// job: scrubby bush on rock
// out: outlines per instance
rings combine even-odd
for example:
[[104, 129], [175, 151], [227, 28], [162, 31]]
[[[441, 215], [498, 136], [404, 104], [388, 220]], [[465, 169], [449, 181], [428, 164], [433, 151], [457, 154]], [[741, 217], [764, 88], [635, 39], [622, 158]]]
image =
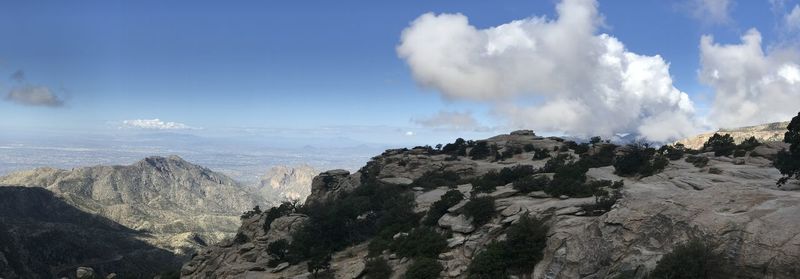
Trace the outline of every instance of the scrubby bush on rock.
[[414, 229], [406, 235], [402, 235], [398, 237], [391, 243], [390, 248], [391, 250], [401, 257], [414, 258], [422, 257], [435, 258], [447, 248], [447, 239], [439, 233], [428, 227], [420, 227]]
[[289, 245], [290, 245], [288, 241], [284, 239], [281, 239], [276, 241], [269, 243], [267, 247], [267, 252], [272, 258], [268, 263], [268, 267], [274, 267], [281, 263], [286, 261], [289, 251]]
[[426, 172], [420, 177], [413, 181], [408, 187], [421, 187], [425, 189], [432, 189], [441, 186], [455, 187], [461, 180], [460, 175], [456, 172], [444, 170], [435, 170]]
[[691, 163], [696, 167], [699, 168], [705, 167], [708, 164], [709, 160], [707, 157], [698, 155], [689, 155], [685, 160], [686, 162]]
[[745, 140], [737, 146], [737, 149], [742, 150], [751, 151], [757, 147], [762, 144], [753, 136], [751, 136], [751, 137]]
[[592, 195], [593, 191], [585, 185], [587, 168], [583, 164], [575, 163], [569, 163], [557, 169], [552, 179], [549, 184], [544, 190], [549, 195], [557, 197], [563, 195], [574, 197], [587, 197]]
[[644, 177], [652, 175], [661, 171], [667, 166], [669, 162], [666, 157], [660, 154], [656, 154], [656, 150], [650, 147], [646, 144], [632, 144], [627, 146], [627, 147], [623, 154], [616, 156], [613, 164], [616, 174], [622, 176], [631, 176], [640, 175]]
[[518, 165], [516, 166], [503, 168], [499, 172], [495, 171], [491, 171], [484, 175], [476, 179], [472, 182], [473, 188], [476, 192], [491, 192], [495, 190], [496, 186], [502, 186], [538, 172], [532, 166], [526, 165]]
[[727, 156], [731, 155], [736, 147], [733, 137], [728, 134], [722, 135], [716, 133], [705, 142], [702, 150], [707, 151], [713, 151], [716, 156]]
[[721, 268], [722, 264], [721, 257], [713, 252], [706, 244], [699, 240], [693, 240], [688, 243], [677, 247], [671, 252], [663, 256], [655, 268], [650, 274], [650, 278], [657, 279], [688, 278], [729, 278], [722, 274]]
[[391, 267], [386, 260], [382, 257], [374, 257], [376, 258], [371, 258], [366, 261], [363, 278], [368, 279], [382, 279], [389, 278], [393, 272]]
[[350, 192], [344, 194], [335, 200], [321, 201], [302, 207], [301, 213], [306, 214], [309, 218], [301, 228], [292, 233], [292, 242], [290, 243], [288, 261], [293, 264], [305, 260], [314, 260], [319, 264], [334, 252], [339, 251], [355, 243], [361, 242], [371, 238], [378, 238], [389, 239], [398, 232], [406, 231], [418, 225], [419, 216], [413, 212], [414, 202], [414, 195], [410, 190], [392, 185], [385, 185], [379, 182], [377, 178], [378, 170], [373, 163], [368, 163], [366, 167], [361, 169], [362, 177], [362, 185]]
[[659, 150], [659, 153], [665, 156], [670, 160], [678, 160], [682, 158], [686, 152], [686, 149], [684, 145], [680, 143], [678, 143], [674, 145], [666, 145], [662, 146]]
[[571, 156], [568, 154], [558, 154], [557, 156], [552, 158], [547, 161], [542, 169], [542, 172], [549, 173], [553, 173], [570, 162], [569, 160]]
[[474, 147], [470, 150], [469, 155], [471, 159], [476, 160], [480, 160], [485, 159], [491, 155], [492, 153], [487, 141], [477, 141]]
[[446, 214], [448, 209], [463, 200], [464, 196], [459, 190], [450, 190], [440, 197], [440, 200], [433, 203], [428, 211], [426, 216], [422, 223], [429, 226], [433, 226], [437, 225], [439, 219], [445, 214]]
[[468, 269], [468, 278], [506, 278], [510, 275], [515, 274], [527, 274], [531, 272], [536, 264], [543, 258], [543, 251], [546, 246], [548, 227], [543, 224], [540, 220], [524, 215], [506, 231], [506, 240], [497, 242], [493, 242], [487, 245], [484, 250], [474, 257]]
[[465, 205], [463, 209], [466, 216], [472, 218], [472, 222], [476, 227], [484, 224], [491, 220], [494, 215], [495, 211], [495, 203], [493, 198], [487, 196], [485, 197], [474, 197], [469, 200]]
[[466, 155], [467, 144], [465, 140], [461, 138], [457, 138], [454, 143], [449, 143], [442, 147], [441, 152], [441, 153], [458, 156], [466, 156], [467, 154]]
[[415, 258], [413, 262], [408, 268], [404, 276], [405, 279], [433, 279], [440, 278], [439, 274], [440, 274], [443, 269], [443, 266], [437, 260], [429, 258]]
[[787, 131], [784, 135], [784, 142], [790, 144], [789, 150], [781, 150], [777, 155], [775, 163], [775, 167], [780, 171], [783, 176], [778, 180], [778, 185], [784, 185], [790, 178], [800, 179], [800, 112], [798, 115], [793, 118], [787, 127]]
[[529, 193], [535, 191], [540, 191], [545, 189], [549, 184], [550, 180], [547, 176], [543, 175], [530, 175], [513, 182], [513, 188], [523, 193]]

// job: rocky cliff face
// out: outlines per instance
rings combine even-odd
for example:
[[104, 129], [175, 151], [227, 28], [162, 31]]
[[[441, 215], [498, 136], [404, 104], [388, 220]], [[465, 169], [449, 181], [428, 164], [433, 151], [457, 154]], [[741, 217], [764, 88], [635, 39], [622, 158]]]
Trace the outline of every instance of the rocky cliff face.
[[[622, 196], [608, 212], [592, 215], [583, 208], [596, 202], [594, 198], [551, 197], [542, 192], [520, 193], [510, 185], [498, 185], [495, 191], [485, 194], [495, 199], [495, 215], [488, 223], [476, 227], [463, 212], [463, 202], [451, 207], [438, 221], [438, 230], [449, 235], [448, 249], [437, 257], [444, 268], [441, 278], [466, 278], [468, 265], [489, 243], [504, 239], [506, 230], [525, 213], [547, 221], [549, 232], [543, 259], [532, 267], [531, 278], [628, 278], [641, 278], [655, 267], [660, 258], [691, 238], [701, 238], [712, 244], [712, 248], [728, 260], [727, 267], [734, 278], [800, 278], [800, 193], [797, 181], [780, 189], [774, 185], [780, 174], [763, 154], [772, 154], [784, 146], [776, 143], [763, 146], [741, 158], [716, 157], [709, 153], [698, 155], [709, 159], [707, 166], [698, 167], [683, 160], [672, 161], [661, 173], [643, 178], [618, 177], [611, 166], [588, 169], [587, 180], [623, 180]], [[188, 278], [229, 277], [268, 278], [306, 278], [310, 276], [304, 263], [267, 268], [267, 262], [272, 258], [265, 252], [272, 235], [287, 235], [304, 216], [294, 215], [280, 218], [273, 226], [266, 232], [257, 224], [266, 220], [266, 213], [245, 222], [240, 231], [249, 237], [243, 242], [212, 246], [183, 266], [182, 275]], [[367, 164], [382, 183], [403, 187], [432, 170], [449, 170], [467, 177], [475, 177], [510, 166], [527, 165], [540, 169], [547, 160], [535, 160], [533, 151], [523, 152], [501, 161], [473, 160], [463, 156], [433, 155], [423, 149], [387, 151]], [[344, 171], [329, 171], [316, 177], [307, 204], [336, 198], [358, 186], [360, 173], [350, 174]], [[560, 153], [578, 157], [573, 151], [558, 151], [565, 143], [559, 139], [538, 137], [532, 134], [519, 132], [490, 138], [487, 142], [502, 151], [531, 147], [554, 156]], [[334, 254], [331, 263], [336, 278], [358, 278], [363, 275], [367, 250], [365, 241]], [[431, 189], [414, 188], [415, 211], [425, 213], [450, 187], [435, 187]], [[383, 256], [394, 270], [392, 278], [401, 278], [410, 261], [384, 251]], [[454, 187], [469, 197], [473, 185], [465, 184]]]
[[14, 173], [0, 178], [0, 185], [17, 185], [46, 188], [68, 203], [82, 210], [103, 216], [132, 229], [149, 233], [153, 236], [144, 240], [178, 254], [188, 254], [208, 244], [233, 236], [240, 222], [239, 217], [242, 212], [266, 203], [248, 188], [240, 185], [226, 176], [187, 162], [177, 156], [165, 157], [150, 157], [128, 166], [102, 166], [79, 168], [71, 170], [44, 168]]
[[138, 239], [149, 237], [145, 234], [129, 229], [109, 219], [84, 212], [68, 204], [45, 189], [25, 187], [0, 187], [0, 278], [41, 278], [74, 277], [76, 269], [81, 266], [91, 266], [102, 276], [111, 273], [127, 278], [141, 278], [176, 269], [180, 264], [178, 258], [168, 251], [150, 245]]
[[319, 172], [310, 166], [306, 165], [300, 165], [295, 167], [277, 166], [270, 168], [265, 175], [261, 178], [260, 183], [257, 188], [262, 197], [274, 197], [275, 201], [279, 202], [287, 200], [298, 200], [303, 201], [311, 194], [311, 186], [312, 180]]
[[780, 122], [730, 129], [721, 129], [715, 132], [704, 133], [688, 138], [677, 141], [676, 143], [683, 143], [686, 147], [694, 149], [700, 149], [707, 140], [716, 133], [725, 134], [730, 134], [734, 139], [737, 144], [751, 137], [755, 137], [759, 142], [771, 142], [782, 141], [789, 122]]

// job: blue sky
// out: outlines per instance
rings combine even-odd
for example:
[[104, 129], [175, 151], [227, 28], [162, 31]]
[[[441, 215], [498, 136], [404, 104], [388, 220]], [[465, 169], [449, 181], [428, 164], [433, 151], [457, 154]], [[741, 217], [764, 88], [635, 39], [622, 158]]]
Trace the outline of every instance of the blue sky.
[[[59, 106], [28, 105], [8, 100], [0, 101], [0, 129], [8, 131], [61, 131], [73, 133], [117, 133], [125, 120], [150, 119], [179, 123], [191, 128], [183, 132], [214, 134], [239, 133], [245, 130], [294, 131], [297, 135], [326, 126], [337, 135], [370, 142], [407, 143], [434, 143], [462, 135], [488, 135], [506, 131], [506, 122], [496, 116], [494, 104], [474, 100], [446, 98], [434, 87], [421, 87], [396, 49], [401, 40], [401, 33], [415, 19], [426, 12], [463, 14], [479, 30], [534, 16], [558, 17], [554, 8], [558, 1], [399, 1], [390, 3], [373, 1], [241, 1], [234, 4], [215, 1], [28, 1], [7, 1], [0, 3], [0, 96], [27, 85], [45, 87], [64, 102]], [[782, 41], [782, 16], [770, 1], [731, 1], [722, 21], [697, 13], [697, 1], [645, 1], [601, 1], [598, 8], [605, 21], [596, 33], [607, 33], [620, 40], [630, 52], [645, 55], [660, 55], [669, 65], [674, 87], [690, 95], [700, 116], [706, 113], [714, 90], [699, 81], [701, 35], [712, 35], [717, 44], [737, 44], [750, 27], [760, 30], [765, 49]], [[442, 111], [468, 112], [483, 129], [453, 129], [420, 125], [418, 121]], [[789, 10], [795, 3], [787, 2], [783, 4]]]

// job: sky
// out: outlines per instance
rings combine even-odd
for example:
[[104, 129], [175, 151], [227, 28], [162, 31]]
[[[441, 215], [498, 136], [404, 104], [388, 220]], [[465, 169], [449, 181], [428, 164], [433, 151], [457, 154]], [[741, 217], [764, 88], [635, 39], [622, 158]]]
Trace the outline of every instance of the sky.
[[218, 137], [313, 137], [346, 138], [364, 142], [406, 145], [446, 143], [457, 137], [478, 138], [525, 128], [541, 133], [586, 136], [632, 133], [653, 141], [667, 141], [711, 129], [786, 120], [800, 111], [800, 57], [796, 34], [800, 29], [800, 9], [795, 1], [768, 0], [598, 1], [587, 0], [509, 1], [240, 1], [235, 3], [212, 1], [0, 1], [0, 129], [9, 134], [114, 134], [140, 132], [176, 132]]

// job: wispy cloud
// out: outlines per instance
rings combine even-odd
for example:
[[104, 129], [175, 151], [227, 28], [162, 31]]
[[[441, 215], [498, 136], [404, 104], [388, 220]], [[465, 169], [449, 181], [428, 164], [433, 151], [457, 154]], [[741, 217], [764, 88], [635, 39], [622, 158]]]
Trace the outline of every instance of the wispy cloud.
[[486, 128], [480, 125], [470, 112], [444, 111], [439, 111], [437, 114], [427, 117], [411, 119], [411, 122], [424, 127], [429, 128], [445, 129], [461, 131], [466, 130], [485, 130]]
[[182, 123], [176, 122], [166, 122], [156, 118], [154, 119], [142, 119], [126, 120], [122, 121], [122, 128], [148, 129], [149, 130], [183, 130], [198, 129]]
[[708, 24], [728, 24], [732, 22], [730, 14], [735, 4], [733, 0], [689, 0], [688, 4], [685, 6], [693, 17], [702, 22]]

